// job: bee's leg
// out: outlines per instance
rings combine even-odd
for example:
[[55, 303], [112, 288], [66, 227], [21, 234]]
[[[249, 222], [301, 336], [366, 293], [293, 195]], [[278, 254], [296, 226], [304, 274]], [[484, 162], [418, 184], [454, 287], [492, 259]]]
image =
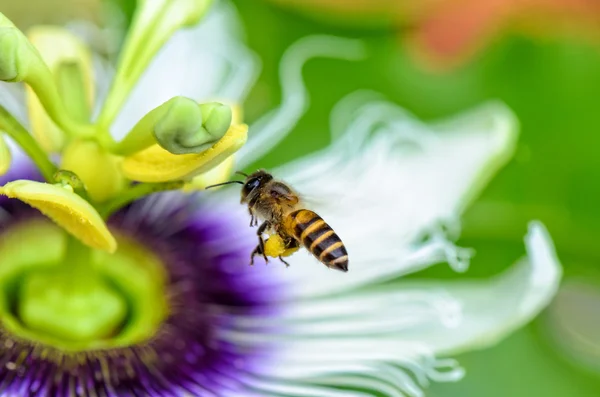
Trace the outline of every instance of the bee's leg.
[[292, 238], [286, 243], [286, 249], [299, 248], [300, 246], [299, 242], [296, 240]]
[[286, 265], [286, 268], [290, 266], [288, 262], [283, 259], [282, 256], [280, 256], [278, 257], [280, 261]]
[[248, 226], [252, 227], [256, 225], [257, 221], [255, 216], [251, 208], [248, 208], [249, 213], [251, 216], [250, 225]]
[[[257, 255], [263, 255], [264, 257], [264, 252], [263, 254], [264, 249], [262, 248], [260, 244], [255, 247], [255, 248], [252, 252], [250, 258], [250, 266], [253, 266], [254, 262], [254, 257]], [[268, 263], [268, 260], [267, 261]]]
[[262, 254], [262, 255], [267, 263], [268, 263], [268, 259], [264, 251], [264, 241], [262, 237], [263, 233], [270, 227], [270, 222], [266, 221], [259, 226], [259, 227], [257, 231], [258, 238], [259, 240], [259, 244], [257, 248], [258, 249], [257, 254]]
[[264, 251], [264, 240], [259, 235], [259, 244], [258, 248], [259, 248], [258, 254], [263, 256], [264, 259], [267, 264], [269, 261]]
[[[298, 241], [292, 238], [290, 238], [285, 241], [285, 245], [286, 249], [291, 249], [300, 247]], [[286, 261], [285, 261], [281, 255], [278, 257], [280, 261], [286, 265], [286, 267], [289, 267], [291, 265]]]
[[257, 231], [257, 234], [260, 238], [264, 232], [270, 227], [270, 222], [268, 221], [264, 221], [260, 226]]

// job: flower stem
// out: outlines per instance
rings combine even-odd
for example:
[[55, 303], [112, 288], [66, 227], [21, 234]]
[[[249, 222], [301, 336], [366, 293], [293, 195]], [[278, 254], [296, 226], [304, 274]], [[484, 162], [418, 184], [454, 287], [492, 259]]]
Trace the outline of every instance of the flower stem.
[[33, 73], [24, 80], [33, 90], [40, 101], [49, 117], [70, 137], [80, 136], [83, 137], [91, 137], [96, 134], [96, 130], [94, 126], [86, 122], [82, 123], [73, 118], [67, 109], [60, 94], [53, 75], [46, 65], [40, 60], [41, 65], [38, 65], [36, 73]]
[[43, 151], [35, 140], [28, 132], [5, 108], [0, 105], [0, 129], [10, 136], [24, 151], [36, 165], [46, 180], [51, 182], [56, 171], [56, 167], [48, 158], [45, 152]]
[[175, 190], [181, 189], [184, 185], [184, 181], [169, 181], [171, 182], [153, 183], [139, 183], [122, 192], [116, 197], [108, 202], [100, 206], [98, 209], [99, 214], [105, 219], [106, 219], [113, 213], [119, 209], [132, 202], [148, 195], [164, 191]]
[[63, 259], [63, 263], [65, 267], [68, 267], [69, 273], [74, 279], [79, 280], [82, 274], [90, 274], [93, 270], [93, 266], [91, 266], [92, 254], [92, 250], [89, 246], [85, 245], [78, 239], [70, 235], [67, 238], [67, 242], [65, 251], [65, 255]]
[[58, 87], [60, 95], [63, 99], [66, 110], [77, 122], [88, 123], [90, 118], [90, 110], [86, 98], [86, 94], [84, 79], [84, 74], [79, 64], [72, 62], [66, 62], [59, 65], [56, 70], [56, 77], [58, 81]]
[[213, 0], [199, 0], [195, 1], [177, 0], [160, 0], [144, 1], [140, 0], [120, 56], [116, 74], [109, 92], [98, 118], [99, 133], [104, 135], [122, 107], [128, 95], [154, 56], [164, 44], [179, 28], [197, 23], [206, 12]]

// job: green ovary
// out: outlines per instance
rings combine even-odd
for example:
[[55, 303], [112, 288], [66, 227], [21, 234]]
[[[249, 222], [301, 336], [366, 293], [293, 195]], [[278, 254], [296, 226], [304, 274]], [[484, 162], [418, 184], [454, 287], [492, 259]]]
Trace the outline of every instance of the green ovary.
[[26, 328], [41, 333], [46, 333], [54, 337], [77, 342], [88, 341], [110, 337], [125, 320], [127, 313], [127, 303], [119, 293], [102, 279], [95, 275], [79, 282], [73, 281], [72, 277], [62, 270], [58, 271], [51, 270], [34, 272], [25, 276], [18, 294], [17, 314]]
[[67, 351], [76, 351], [124, 346], [140, 343], [154, 335], [167, 313], [164, 269], [158, 258], [135, 242], [119, 236], [119, 250], [112, 255], [101, 251], [93, 251], [81, 245], [73, 247], [64, 231], [50, 222], [43, 220], [32, 220], [10, 228], [0, 235], [0, 318], [4, 329], [14, 336], [43, 343]]

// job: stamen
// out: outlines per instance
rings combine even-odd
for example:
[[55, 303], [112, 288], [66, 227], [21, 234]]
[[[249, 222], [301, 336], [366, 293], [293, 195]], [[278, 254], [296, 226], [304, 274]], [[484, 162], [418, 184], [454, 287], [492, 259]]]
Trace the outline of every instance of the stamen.
[[185, 154], [200, 153], [216, 143], [227, 131], [231, 124], [232, 118], [232, 111], [230, 107], [219, 103], [213, 102], [199, 104], [194, 99], [178, 96], [168, 100], [145, 115], [132, 129], [121, 142], [117, 143], [110, 150], [114, 153], [124, 156], [129, 156], [157, 144], [164, 149], [173, 154]]
[[34, 91], [48, 114], [57, 125], [70, 135], [92, 135], [95, 131], [90, 125], [79, 123], [70, 117], [64, 106], [52, 73], [41, 57], [39, 53], [21, 32], [10, 20], [0, 13], [0, 46], [5, 47], [1, 53], [0, 62], [0, 79], [11, 82], [25, 82]]
[[39, 210], [81, 241], [91, 247], [113, 253], [118, 247], [115, 239], [93, 206], [78, 195], [74, 193], [72, 187], [68, 185], [52, 185], [44, 183], [26, 180], [15, 180], [0, 187], [0, 194], [20, 200]]
[[192, 25], [198, 22], [208, 9], [212, 1], [208, 0], [191, 1], [181, 0], [142, 1], [138, 6], [121, 53], [116, 74], [98, 120], [98, 124], [106, 131], [124, 103], [129, 93], [156, 53], [173, 34], [177, 30], [184, 26]]
[[247, 125], [232, 125], [224, 136], [208, 149], [196, 154], [190, 154], [174, 155], [156, 145], [135, 154], [124, 159], [121, 166], [124, 175], [133, 181], [148, 182], [166, 182], [176, 180], [184, 180], [208, 171], [225, 161], [245, 144], [247, 136]]
[[[82, 41], [67, 29], [53, 26], [38, 26], [28, 30], [28, 37], [31, 43], [35, 47], [46, 64], [56, 85], [58, 92], [68, 116], [76, 123], [83, 124], [89, 123], [91, 110], [95, 99], [95, 87], [91, 53]], [[64, 131], [48, 116], [47, 112], [34, 91], [27, 86], [27, 108], [31, 122], [31, 132], [45, 151], [49, 153], [55, 153], [60, 152], [69, 135], [79, 134], [79, 131]]]

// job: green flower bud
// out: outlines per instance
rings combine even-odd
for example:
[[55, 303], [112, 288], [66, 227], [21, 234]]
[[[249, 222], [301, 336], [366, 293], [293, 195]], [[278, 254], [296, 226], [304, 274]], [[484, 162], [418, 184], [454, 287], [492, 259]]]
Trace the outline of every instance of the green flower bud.
[[156, 122], [153, 133], [157, 143], [163, 148], [173, 154], [184, 154], [199, 153], [207, 149], [220, 139], [227, 131], [231, 123], [231, 108], [217, 103], [211, 103], [200, 105], [188, 98], [176, 97], [162, 105], [166, 110], [160, 119]]
[[170, 105], [166, 113], [156, 125], [153, 132], [156, 140], [159, 145], [171, 153], [178, 154], [194, 153], [196, 148], [205, 144], [208, 138], [212, 141], [210, 136], [207, 137], [202, 128], [202, 113], [197, 103], [189, 98], [179, 97], [170, 101]]
[[19, 82], [25, 80], [31, 74], [44, 67], [39, 55], [35, 49], [23, 34], [7, 17], [0, 13], [0, 80], [10, 82]]
[[232, 110], [229, 106], [216, 102], [210, 102], [212, 103], [201, 104], [200, 107], [203, 119], [203, 126], [210, 135], [218, 137], [222, 137], [226, 132], [230, 126], [232, 121]]
[[138, 0], [138, 5], [130, 27], [128, 35], [124, 43], [113, 84], [98, 119], [98, 124], [103, 127], [108, 127], [121, 109], [127, 96], [156, 53], [178, 29], [196, 24], [206, 13], [214, 0]]
[[65, 108], [55, 83], [53, 74], [44, 61], [38, 51], [24, 35], [10, 20], [0, 13], [0, 80], [11, 82], [26, 82], [44, 108], [45, 112], [54, 122], [60, 128], [70, 135], [92, 135], [97, 131], [89, 125], [75, 122], [69, 115]]

